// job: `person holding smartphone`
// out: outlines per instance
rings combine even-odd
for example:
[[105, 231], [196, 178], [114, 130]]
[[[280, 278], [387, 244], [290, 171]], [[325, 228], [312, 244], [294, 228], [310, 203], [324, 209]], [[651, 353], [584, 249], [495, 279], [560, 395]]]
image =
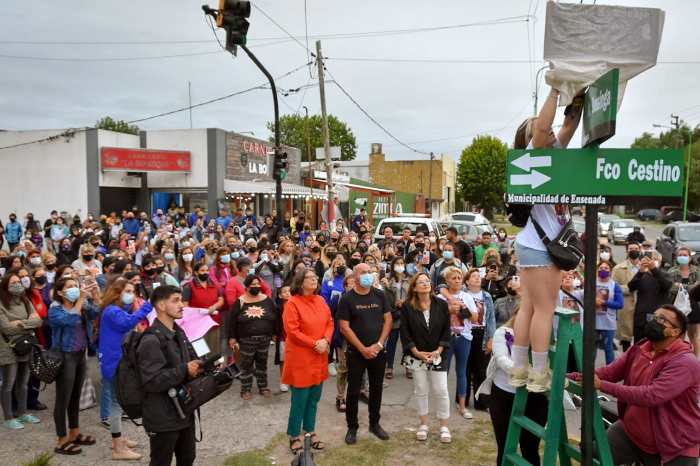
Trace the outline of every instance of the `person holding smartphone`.
[[665, 304], [672, 282], [668, 274], [660, 269], [661, 257], [657, 252], [648, 250], [643, 252], [642, 257], [639, 263], [639, 269], [628, 285], [628, 291], [637, 293], [633, 322], [633, 334], [635, 343], [644, 338], [644, 328], [647, 322], [653, 319], [653, 314], [661, 305]]

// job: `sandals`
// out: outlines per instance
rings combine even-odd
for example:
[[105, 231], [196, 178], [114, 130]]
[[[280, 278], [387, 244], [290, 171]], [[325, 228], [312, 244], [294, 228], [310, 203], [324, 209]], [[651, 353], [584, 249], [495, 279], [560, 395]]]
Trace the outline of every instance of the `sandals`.
[[452, 438], [448, 427], [444, 426], [440, 428], [440, 442], [443, 443], [451, 443]]
[[71, 456], [81, 454], [82, 450], [78, 445], [74, 443], [69, 441], [60, 446], [54, 447], [54, 453], [58, 454]]
[[345, 399], [336, 399], [336, 408], [338, 412], [342, 413], [346, 412], [346, 403]]
[[253, 397], [252, 393], [249, 391], [245, 392], [242, 392], [241, 395], [242, 399], [246, 401], [248, 401], [252, 399]]
[[[291, 453], [295, 455], [304, 449], [303, 445], [303, 441], [298, 437], [294, 438], [290, 438], [289, 441], [289, 445]], [[300, 445], [296, 447], [293, 446], [296, 444]]]
[[93, 436], [88, 435], [79, 434], [75, 439], [70, 442], [76, 445], [89, 446], [96, 444], [96, 440]]
[[394, 375], [393, 374], [393, 369], [387, 369], [385, 375], [386, 379], [393, 379]]
[[420, 425], [416, 433], [416, 440], [421, 441], [426, 441], [428, 436], [429, 427], [426, 425]]
[[325, 447], [325, 443], [319, 440], [318, 441], [318, 437], [316, 433], [312, 433], [310, 434], [311, 438], [311, 445], [312, 449], [320, 451], [324, 449]]

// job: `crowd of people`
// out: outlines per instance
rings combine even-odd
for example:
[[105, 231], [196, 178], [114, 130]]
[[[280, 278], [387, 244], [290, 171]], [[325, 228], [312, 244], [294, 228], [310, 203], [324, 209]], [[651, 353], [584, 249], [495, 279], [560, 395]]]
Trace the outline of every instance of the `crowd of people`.
[[[391, 436], [380, 424], [384, 380], [401, 376], [412, 380], [417, 411], [416, 441], [426, 441], [430, 435], [430, 393], [439, 425], [436, 439], [448, 444], [452, 439], [449, 422], [452, 403], [462, 419], [472, 419], [474, 410], [488, 410], [502, 456], [515, 389], [526, 384], [533, 393], [528, 403], [528, 414], [543, 425], [546, 419], [546, 367], [538, 352], [532, 354], [539, 371], [522, 373], [517, 354], [517, 323], [533, 294], [522, 296], [529, 280], [515, 264], [542, 265], [543, 256], [499, 230], [496, 235], [486, 232], [472, 244], [451, 227], [444, 238], [411, 229], [395, 232], [387, 228], [381, 241], [373, 241], [373, 228], [364, 213], [312, 229], [303, 212], [284, 213], [284, 228], [278, 231], [275, 211], [258, 220], [249, 209], [210, 217], [200, 208], [189, 214], [178, 206], [150, 215], [136, 210], [82, 219], [55, 212], [42, 225], [29, 213], [21, 224], [13, 213], [3, 232], [8, 247], [0, 250], [0, 366], [2, 405], [6, 428], [19, 430], [40, 420], [27, 411], [48, 409], [39, 399], [39, 383], [29, 372], [29, 356], [15, 354], [11, 341], [19, 336], [35, 335], [41, 345], [63, 354], [63, 365], [54, 387], [55, 454], [76, 455], [99, 440], [81, 431], [79, 405], [89, 357], [97, 356], [101, 371], [100, 418], [111, 434], [113, 459], [138, 460], [137, 443], [121, 435], [122, 412], [115, 393], [115, 374], [122, 356], [122, 344], [128, 332], [148, 330], [139, 348], [141, 377], [147, 394], [142, 417], [151, 443], [151, 465], [169, 464], [173, 454], [183, 466], [195, 460], [194, 418], [179, 419], [166, 391], [202, 373], [201, 360], [176, 322], [187, 306], [208, 313], [217, 324], [203, 337], [210, 352], [236, 362], [240, 371], [240, 394], [243, 400], [270, 396], [274, 391], [291, 392], [288, 428], [290, 451], [297, 453], [304, 448], [303, 434], [310, 433], [312, 449], [322, 450], [326, 443], [316, 428], [317, 407], [327, 378], [336, 377], [332, 398], [347, 422], [346, 443], [355, 444], [359, 435], [358, 402], [365, 401], [369, 408], [369, 432], [383, 441]], [[602, 246], [596, 262], [596, 327], [607, 367], [598, 371], [600, 389], [630, 406], [611, 434], [611, 442], [625, 443], [625, 451], [667, 458], [697, 458], [700, 412], [689, 401], [700, 390], [700, 374], [687, 356], [697, 356], [699, 275], [687, 249], [678, 250], [676, 267], [664, 271], [649, 242], [626, 244], [627, 257], [616, 263], [611, 250]], [[543, 278], [557, 280], [554, 305], [583, 310], [583, 268]], [[676, 415], [697, 429], [661, 447], [669, 432], [652, 426], [673, 424]], [[539, 438], [525, 434], [521, 440], [522, 455], [537, 465]], [[271, 349], [280, 373], [280, 387], [271, 387], [268, 375]], [[677, 381], [656, 366], [657, 361], [688, 372]], [[688, 295], [691, 308], [683, 312], [673, 305], [679, 293]], [[632, 358], [653, 361], [651, 372], [635, 361], [630, 367], [639, 374], [623, 370]], [[610, 384], [622, 379], [642, 391]], [[456, 384], [454, 396], [447, 391], [450, 376]], [[685, 342], [686, 329], [693, 329], [690, 344]], [[644, 427], [627, 429], [635, 421]], [[678, 402], [685, 412], [673, 411]]]

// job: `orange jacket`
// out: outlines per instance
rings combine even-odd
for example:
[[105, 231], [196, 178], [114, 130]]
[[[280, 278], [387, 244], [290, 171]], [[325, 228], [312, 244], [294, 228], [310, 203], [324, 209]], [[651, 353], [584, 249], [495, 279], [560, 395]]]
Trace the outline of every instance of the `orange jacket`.
[[284, 367], [282, 378], [283, 383], [296, 388], [305, 388], [319, 384], [328, 378], [328, 353], [319, 354], [314, 349], [315, 342], [322, 338], [326, 338], [330, 343], [333, 333], [334, 325], [330, 310], [323, 298], [318, 295], [303, 296], [295, 294], [285, 305], [283, 316], [283, 323], [286, 334]]

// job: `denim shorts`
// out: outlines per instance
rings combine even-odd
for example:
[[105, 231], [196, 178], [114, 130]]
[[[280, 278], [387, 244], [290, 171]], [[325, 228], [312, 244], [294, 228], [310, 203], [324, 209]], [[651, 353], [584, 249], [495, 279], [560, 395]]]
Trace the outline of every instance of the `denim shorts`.
[[549, 267], [553, 265], [548, 252], [531, 248], [524, 246], [517, 242], [515, 243], [515, 249], [518, 262], [517, 263], [517, 268]]

